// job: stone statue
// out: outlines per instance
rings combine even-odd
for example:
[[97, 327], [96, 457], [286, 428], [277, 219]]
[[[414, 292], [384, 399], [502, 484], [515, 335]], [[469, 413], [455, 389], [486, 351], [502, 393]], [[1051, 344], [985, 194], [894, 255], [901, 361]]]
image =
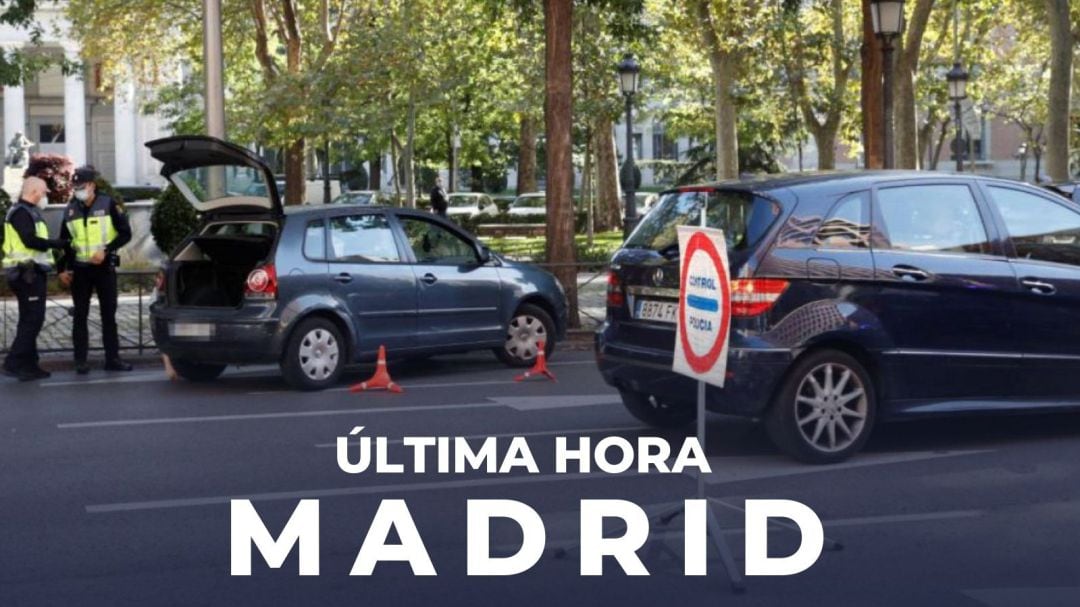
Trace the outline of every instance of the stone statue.
[[24, 169], [28, 167], [29, 161], [29, 149], [33, 147], [35, 143], [31, 141], [21, 132], [16, 132], [8, 146], [8, 155], [6, 159], [7, 166]]

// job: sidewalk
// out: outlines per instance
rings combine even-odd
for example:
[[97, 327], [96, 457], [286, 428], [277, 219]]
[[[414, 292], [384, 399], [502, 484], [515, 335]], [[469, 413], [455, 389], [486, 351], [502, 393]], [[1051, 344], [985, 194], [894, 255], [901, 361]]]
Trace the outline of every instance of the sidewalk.
[[[119, 299], [117, 317], [121, 346], [127, 356], [138, 352], [140, 344], [146, 352], [153, 352], [154, 346], [149, 321], [149, 297], [143, 297], [141, 334], [139, 301], [137, 296], [123, 296]], [[72, 348], [70, 311], [73, 305], [70, 297], [50, 297], [47, 305], [46, 322], [37, 342], [42, 353], [70, 352]], [[606, 273], [587, 272], [578, 275], [581, 332], [592, 332], [602, 323], [606, 312]], [[13, 299], [0, 299], [0, 351], [6, 351], [14, 337], [17, 318], [17, 302]], [[94, 358], [93, 350], [101, 348], [100, 316], [96, 297], [91, 304], [89, 327], [91, 350]]]

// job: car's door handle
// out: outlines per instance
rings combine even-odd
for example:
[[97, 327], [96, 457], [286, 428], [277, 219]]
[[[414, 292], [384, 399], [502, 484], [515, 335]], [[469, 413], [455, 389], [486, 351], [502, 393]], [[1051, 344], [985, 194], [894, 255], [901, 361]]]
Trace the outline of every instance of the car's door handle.
[[1056, 287], [1052, 284], [1032, 278], [1023, 278], [1020, 282], [1023, 287], [1034, 293], [1042, 295], [1053, 295], [1056, 291]]
[[904, 265], [897, 265], [892, 268], [892, 273], [900, 279], [912, 281], [925, 281], [931, 279], [931, 274], [924, 270], [912, 266]]
[[421, 278], [422, 282], [428, 285], [432, 285], [436, 283], [438, 279], [434, 274], [428, 273]]
[[340, 283], [345, 284], [352, 282], [353, 278], [351, 274], [342, 272], [344, 273], [340, 273], [334, 277], [334, 280]]

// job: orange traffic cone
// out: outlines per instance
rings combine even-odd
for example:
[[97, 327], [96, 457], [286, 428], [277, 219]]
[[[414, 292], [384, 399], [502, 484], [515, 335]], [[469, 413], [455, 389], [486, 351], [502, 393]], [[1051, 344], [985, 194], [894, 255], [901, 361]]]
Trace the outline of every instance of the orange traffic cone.
[[539, 376], [545, 377], [553, 381], [557, 381], [555, 375], [547, 368], [546, 359], [545, 343], [541, 340], [538, 344], [538, 352], [535, 364], [530, 370], [516, 377], [514, 381], [520, 382], [529, 378]]
[[377, 366], [374, 374], [369, 380], [355, 384], [349, 388], [350, 393], [355, 393], [368, 390], [379, 389], [383, 389], [395, 393], [402, 393], [403, 389], [391, 380], [387, 367], [385, 347], [380, 345], [378, 352]]

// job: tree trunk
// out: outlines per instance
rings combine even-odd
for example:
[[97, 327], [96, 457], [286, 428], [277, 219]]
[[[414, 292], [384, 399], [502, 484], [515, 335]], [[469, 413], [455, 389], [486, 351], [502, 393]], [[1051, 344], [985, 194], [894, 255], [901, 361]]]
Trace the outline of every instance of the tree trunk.
[[553, 264], [571, 264], [553, 267], [553, 272], [563, 285], [567, 295], [569, 325], [573, 328], [580, 327], [577, 296], [577, 277], [574, 232], [572, 144], [572, 0], [544, 0], [545, 46], [545, 110], [547, 177], [547, 221], [546, 239], [547, 261]]
[[947, 116], [943, 120], [941, 128], [936, 145], [929, 163], [929, 170], [937, 170], [944, 145], [947, 138], [949, 129], [951, 122], [951, 118]]
[[588, 127], [586, 131], [584, 158], [582, 192], [582, 202], [585, 206], [587, 215], [586, 222], [587, 246], [593, 246], [595, 229], [594, 196], [595, 182], [593, 178], [595, 138]]
[[285, 170], [286, 189], [285, 200], [288, 204], [299, 205], [305, 203], [306, 193], [305, 162], [305, 140], [301, 138], [291, 143], [286, 149]]
[[738, 177], [738, 147], [736, 112], [732, 91], [735, 78], [736, 58], [733, 51], [723, 49], [719, 41], [708, 0], [696, 0], [696, 7], [704, 45], [709, 56], [715, 99], [716, 174], [718, 181]]
[[381, 179], [382, 157], [381, 153], [379, 153], [369, 161], [368, 189], [376, 190], [377, 191], [381, 189]]
[[895, 92], [895, 141], [896, 151], [895, 160], [896, 168], [907, 169], [916, 169], [918, 164], [918, 151], [914, 80], [917, 69], [923, 35], [926, 29], [934, 0], [918, 0], [913, 9], [903, 45], [896, 53], [894, 78]]
[[405, 207], [416, 208], [416, 186], [414, 156], [415, 148], [415, 138], [416, 108], [413, 99], [412, 93], [410, 90], [407, 115], [407, 132], [406, 143], [404, 151], [404, 171], [406, 195]]
[[865, 169], [881, 169], [884, 165], [884, 130], [883, 81], [883, 61], [880, 42], [873, 30], [870, 8], [870, 0], [863, 0], [863, 41], [860, 49], [861, 59], [861, 99], [864, 154]]
[[811, 132], [818, 149], [818, 170], [832, 170], [836, 168], [836, 148], [837, 128], [828, 126], [812, 129]]
[[616, 150], [612, 120], [607, 115], [598, 119], [595, 129], [597, 173], [597, 215], [596, 226], [599, 231], [610, 231], [619, 227], [621, 216], [619, 209], [620, 199]]
[[1070, 29], [1070, 13], [1069, 0], [1044, 0], [1047, 10], [1051, 41], [1050, 74], [1048, 112], [1046, 127], [1046, 173], [1050, 180], [1059, 182], [1068, 181], [1069, 132], [1070, 128], [1069, 119], [1073, 52], [1073, 38]]
[[537, 191], [536, 163], [536, 127], [535, 122], [530, 116], [523, 116], [521, 120], [518, 165], [517, 194], [523, 194]]

